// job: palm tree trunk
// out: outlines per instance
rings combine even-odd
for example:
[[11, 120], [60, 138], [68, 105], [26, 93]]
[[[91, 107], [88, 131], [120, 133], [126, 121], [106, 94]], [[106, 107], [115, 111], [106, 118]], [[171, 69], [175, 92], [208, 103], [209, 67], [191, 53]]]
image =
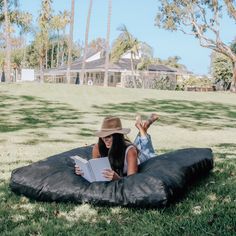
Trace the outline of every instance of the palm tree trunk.
[[23, 39], [23, 58], [22, 67], [25, 68], [26, 66], [26, 40], [24, 36]]
[[60, 66], [64, 66], [64, 61], [65, 49], [64, 40], [63, 42], [61, 52], [61, 61]]
[[46, 45], [46, 49], [45, 60], [45, 69], [49, 68], [48, 67], [48, 48], [47, 50], [48, 47]]
[[71, 13], [70, 26], [70, 30], [68, 44], [68, 54], [67, 71], [67, 83], [70, 83], [70, 72], [72, 60], [71, 51], [72, 50], [73, 36], [74, 20], [74, 0], [71, 0]]
[[7, 0], [4, 0], [4, 9], [5, 25], [5, 33], [6, 49], [6, 82], [10, 82], [11, 70], [11, 53], [10, 36], [10, 27], [8, 15], [8, 7]]
[[83, 60], [81, 72], [81, 84], [85, 83], [84, 82], [84, 78], [85, 70], [86, 57], [88, 44], [88, 37], [90, 24], [91, 12], [92, 8], [93, 0], [90, 0], [90, 2], [88, 12], [86, 26], [85, 40], [85, 44], [83, 56]]
[[53, 65], [54, 55], [54, 41], [52, 41], [52, 45], [51, 56], [51, 68], [53, 68], [53, 67], [54, 63]]
[[57, 55], [56, 60], [57, 58], [56, 62], [56, 66], [58, 69], [59, 63], [59, 59], [60, 45], [59, 32], [59, 30], [57, 30]]
[[109, 0], [108, 13], [107, 29], [106, 42], [106, 50], [105, 67], [104, 83], [104, 87], [107, 87], [108, 86], [108, 82], [109, 76], [108, 77], [109, 62], [110, 46], [109, 48], [110, 36], [110, 29], [111, 21], [112, 5], [112, 0]]
[[137, 88], [134, 74], [134, 67], [133, 58], [133, 54], [131, 51], [131, 68], [132, 78], [134, 86], [134, 88]]
[[43, 83], [44, 81], [44, 76], [43, 63], [43, 58], [44, 57], [40, 56], [40, 61], [39, 59], [40, 63], [40, 82]]

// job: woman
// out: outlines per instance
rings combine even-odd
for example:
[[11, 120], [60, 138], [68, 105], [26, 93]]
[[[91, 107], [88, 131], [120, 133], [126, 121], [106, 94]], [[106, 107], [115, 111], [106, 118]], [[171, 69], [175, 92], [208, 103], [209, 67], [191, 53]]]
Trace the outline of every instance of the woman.
[[[147, 160], [156, 156], [152, 144], [150, 135], [147, 134], [147, 130], [152, 123], [158, 119], [158, 117], [156, 114], [152, 114], [148, 120], [142, 123], [141, 117], [137, 115], [135, 126], [138, 128], [139, 132], [133, 144], [123, 136], [130, 132], [130, 128], [122, 128], [121, 120], [117, 117], [111, 116], [104, 118], [101, 129], [94, 134], [99, 137], [98, 143], [94, 145], [92, 153], [92, 158], [108, 157], [111, 165], [111, 169], [106, 169], [103, 171], [103, 175], [110, 180], [115, 180], [119, 179], [124, 176], [133, 174], [137, 173], [139, 164]], [[79, 175], [83, 174], [77, 165], [75, 168], [75, 173]]]

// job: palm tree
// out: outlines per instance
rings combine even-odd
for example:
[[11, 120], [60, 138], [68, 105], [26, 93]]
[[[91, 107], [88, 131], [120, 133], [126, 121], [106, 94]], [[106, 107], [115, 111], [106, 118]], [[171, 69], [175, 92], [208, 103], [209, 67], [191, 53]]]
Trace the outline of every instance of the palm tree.
[[8, 5], [7, 0], [4, 0], [4, 9], [5, 25], [5, 33], [6, 49], [6, 81], [10, 81], [11, 69], [11, 53], [10, 36], [10, 28], [8, 14]]
[[139, 53], [140, 42], [135, 38], [132, 35], [127, 29], [128, 28], [124, 25], [123, 25], [117, 29], [121, 31], [121, 33], [116, 40], [113, 47], [112, 54], [112, 59], [115, 61], [119, 59], [124, 53], [129, 52], [130, 52], [131, 56], [131, 70], [133, 83], [135, 88], [137, 87], [136, 84], [134, 73], [134, 57], [138, 55]]
[[105, 64], [105, 68], [104, 83], [104, 87], [107, 87], [108, 85], [108, 77], [109, 79], [108, 75], [109, 61], [110, 48], [109, 46], [110, 36], [110, 30], [111, 20], [112, 4], [112, 0], [109, 0], [108, 13], [107, 29], [106, 44], [106, 51]]
[[[4, 8], [4, 16], [1, 11], [0, 14], [0, 25], [4, 20], [5, 30], [5, 35], [6, 53], [6, 60], [5, 58], [6, 64], [6, 81], [10, 82], [11, 70], [11, 45], [10, 26], [10, 20], [9, 14], [11, 13], [11, 9], [10, 8], [10, 13], [8, 8], [11, 4], [12, 5], [15, 7], [19, 6], [18, 5], [18, 1], [16, 0], [15, 1], [9, 0], [10, 1], [4, 0], [0, 0], [0, 9]], [[16, 21], [16, 17], [19, 15], [16, 13], [21, 13], [18, 11], [13, 13], [15, 13], [16, 14], [12, 18], [13, 21]], [[3, 66], [3, 72], [4, 70], [4, 64]], [[21, 22], [18, 23], [21, 24]]]
[[94, 39], [91, 41], [90, 42], [88, 45], [88, 48], [93, 50], [97, 52], [104, 50], [105, 50], [106, 46], [106, 40], [103, 38], [97, 37], [99, 38]]
[[42, 0], [41, 6], [42, 6], [38, 22], [39, 24], [40, 31], [39, 32], [36, 36], [36, 41], [38, 45], [37, 46], [39, 55], [40, 73], [40, 82], [43, 82], [43, 76], [44, 78], [43, 71], [45, 64], [45, 59], [47, 59], [47, 54], [49, 39], [49, 31], [50, 25], [49, 23], [51, 19], [51, 8], [52, 0]]
[[[56, 42], [57, 46], [55, 47], [56, 53], [56, 67], [58, 67], [60, 63], [59, 64], [60, 60], [59, 58], [60, 56], [60, 51], [63, 46], [64, 37], [59, 35], [61, 30], [64, 32], [67, 25], [70, 21], [70, 17], [71, 17], [69, 12], [65, 10], [66, 11], [60, 12], [59, 13], [59, 14], [53, 16], [50, 22], [50, 26], [53, 31], [56, 31], [57, 38]], [[62, 34], [65, 35], [65, 34], [66, 33]]]
[[[52, 28], [52, 32], [56, 31], [57, 32], [56, 35], [57, 35], [56, 40], [57, 47], [56, 48], [56, 67], [58, 67], [59, 63], [59, 55], [60, 35], [61, 21], [60, 19], [61, 13], [57, 14], [59, 15], [54, 15], [51, 20], [50, 25], [51, 30]], [[53, 41], [55, 40], [52, 40], [53, 46], [52, 54], [51, 57], [52, 57], [54, 50], [54, 46], [55, 46]], [[51, 68], [53, 64], [53, 57], [51, 60]]]
[[70, 28], [70, 33], [68, 43], [68, 55], [67, 72], [67, 83], [70, 83], [70, 71], [72, 58], [71, 57], [71, 53], [73, 40], [73, 36], [74, 20], [74, 0], [71, 0], [71, 11]]
[[88, 12], [86, 25], [85, 42], [84, 50], [83, 55], [83, 59], [81, 73], [81, 84], [85, 83], [84, 82], [85, 66], [86, 61], [86, 57], [88, 45], [88, 36], [90, 24], [91, 12], [92, 8], [93, 0], [90, 0], [90, 2]]
[[50, 38], [50, 42], [51, 46], [50, 44], [51, 49], [50, 56], [51, 56], [50, 63], [50, 68], [53, 68], [54, 66], [54, 55], [56, 40], [55, 39], [55, 35], [52, 35]]
[[[4, 30], [5, 35], [6, 53], [6, 65], [8, 64], [9, 69], [7, 69], [7, 75], [10, 71], [11, 69], [10, 67], [11, 65], [10, 60], [11, 62], [12, 52], [12, 44], [11, 33], [15, 25], [19, 29], [19, 33], [21, 38], [23, 39], [27, 33], [31, 32], [31, 26], [32, 16], [30, 13], [22, 11], [19, 8], [19, 1], [17, 0], [0, 0], [0, 9], [3, 11], [0, 11], [0, 26], [3, 22], [4, 23], [5, 31]], [[23, 59], [20, 65], [24, 65], [25, 60], [24, 56]], [[25, 40], [23, 40], [23, 45], [25, 49]], [[10, 76], [6, 76], [8, 77], [8, 81], [10, 80]], [[6, 6], [7, 8], [4, 7]]]
[[20, 66], [25, 67], [26, 61], [26, 38], [28, 33], [32, 33], [33, 32], [32, 19], [32, 14], [31, 14], [27, 12], [26, 13], [22, 12], [21, 14], [22, 18], [21, 16], [22, 22], [22, 26], [20, 31], [20, 35], [22, 39], [23, 43], [23, 59]]

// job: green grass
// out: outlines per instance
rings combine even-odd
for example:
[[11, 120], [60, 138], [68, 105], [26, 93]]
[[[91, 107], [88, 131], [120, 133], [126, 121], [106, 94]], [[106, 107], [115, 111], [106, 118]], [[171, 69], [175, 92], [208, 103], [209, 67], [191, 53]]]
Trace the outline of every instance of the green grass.
[[[89, 86], [84, 86], [44, 84], [0, 84], [0, 230], [0, 235], [147, 235], [236, 235], [236, 103], [235, 94], [227, 93], [207, 93], [164, 91], [136, 89], [104, 88]], [[9, 188], [9, 181], [12, 170], [18, 167], [27, 165], [51, 155], [77, 147], [96, 142], [93, 132], [99, 128], [102, 118], [109, 114], [121, 116], [124, 127], [130, 127], [132, 131], [129, 137], [133, 139], [136, 133], [134, 125], [134, 118], [136, 113], [140, 113], [144, 118], [154, 111], [160, 113], [160, 121], [155, 123], [150, 130], [156, 151], [161, 153], [186, 147], [209, 147], [213, 149], [215, 161], [214, 169], [207, 178], [203, 179], [188, 189], [186, 195], [179, 201], [164, 209], [134, 209], [115, 207], [99, 207], [86, 204], [80, 205], [69, 203], [65, 204], [37, 202], [12, 193]]]

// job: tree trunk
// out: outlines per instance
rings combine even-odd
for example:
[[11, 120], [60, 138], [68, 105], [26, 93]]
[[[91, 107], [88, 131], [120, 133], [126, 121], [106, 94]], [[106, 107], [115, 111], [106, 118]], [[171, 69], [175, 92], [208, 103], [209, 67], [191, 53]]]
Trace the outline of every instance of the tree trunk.
[[10, 82], [11, 78], [11, 53], [10, 36], [10, 27], [8, 15], [8, 7], [7, 0], [4, 0], [4, 8], [5, 26], [5, 33], [6, 51], [6, 76], [5, 80], [6, 82]]
[[49, 68], [48, 67], [48, 50], [46, 45], [45, 61], [45, 69]]
[[233, 75], [230, 89], [232, 92], [236, 92], [236, 61], [234, 61], [233, 64]]
[[52, 40], [52, 44], [51, 57], [51, 68], [53, 68], [54, 52], [54, 43]]
[[109, 0], [108, 13], [107, 29], [106, 42], [106, 51], [105, 64], [105, 68], [104, 83], [104, 87], [107, 87], [108, 85], [109, 75], [108, 77], [109, 62], [110, 46], [109, 47], [110, 37], [110, 28], [111, 20], [112, 4], [112, 0]]
[[26, 66], [26, 38], [25, 37], [21, 38], [23, 39], [23, 58], [22, 67], [25, 68]]
[[137, 88], [134, 74], [134, 67], [133, 58], [133, 54], [131, 51], [131, 68], [132, 78], [134, 86], [134, 88]]
[[83, 56], [83, 60], [81, 72], [81, 84], [85, 83], [84, 82], [84, 78], [85, 70], [86, 57], [88, 44], [88, 36], [90, 23], [91, 13], [93, 0], [90, 0], [89, 8], [88, 13], [86, 25], [85, 41], [85, 44]]
[[44, 82], [44, 78], [43, 67], [43, 59], [44, 58], [40, 57], [40, 82], [43, 83]]
[[68, 44], [68, 53], [67, 70], [67, 83], [70, 83], [70, 72], [72, 60], [71, 51], [72, 50], [73, 36], [74, 20], [74, 0], [72, 0], [71, 3], [71, 11], [70, 26], [70, 30]]
[[61, 59], [61, 61], [60, 66], [64, 66], [64, 58], [65, 52], [64, 43], [62, 46]]
[[57, 55], [56, 60], [57, 58], [56, 65], [57, 69], [59, 65], [59, 56], [60, 48], [60, 44], [59, 40], [60, 42], [59, 35], [59, 30], [57, 30]]

